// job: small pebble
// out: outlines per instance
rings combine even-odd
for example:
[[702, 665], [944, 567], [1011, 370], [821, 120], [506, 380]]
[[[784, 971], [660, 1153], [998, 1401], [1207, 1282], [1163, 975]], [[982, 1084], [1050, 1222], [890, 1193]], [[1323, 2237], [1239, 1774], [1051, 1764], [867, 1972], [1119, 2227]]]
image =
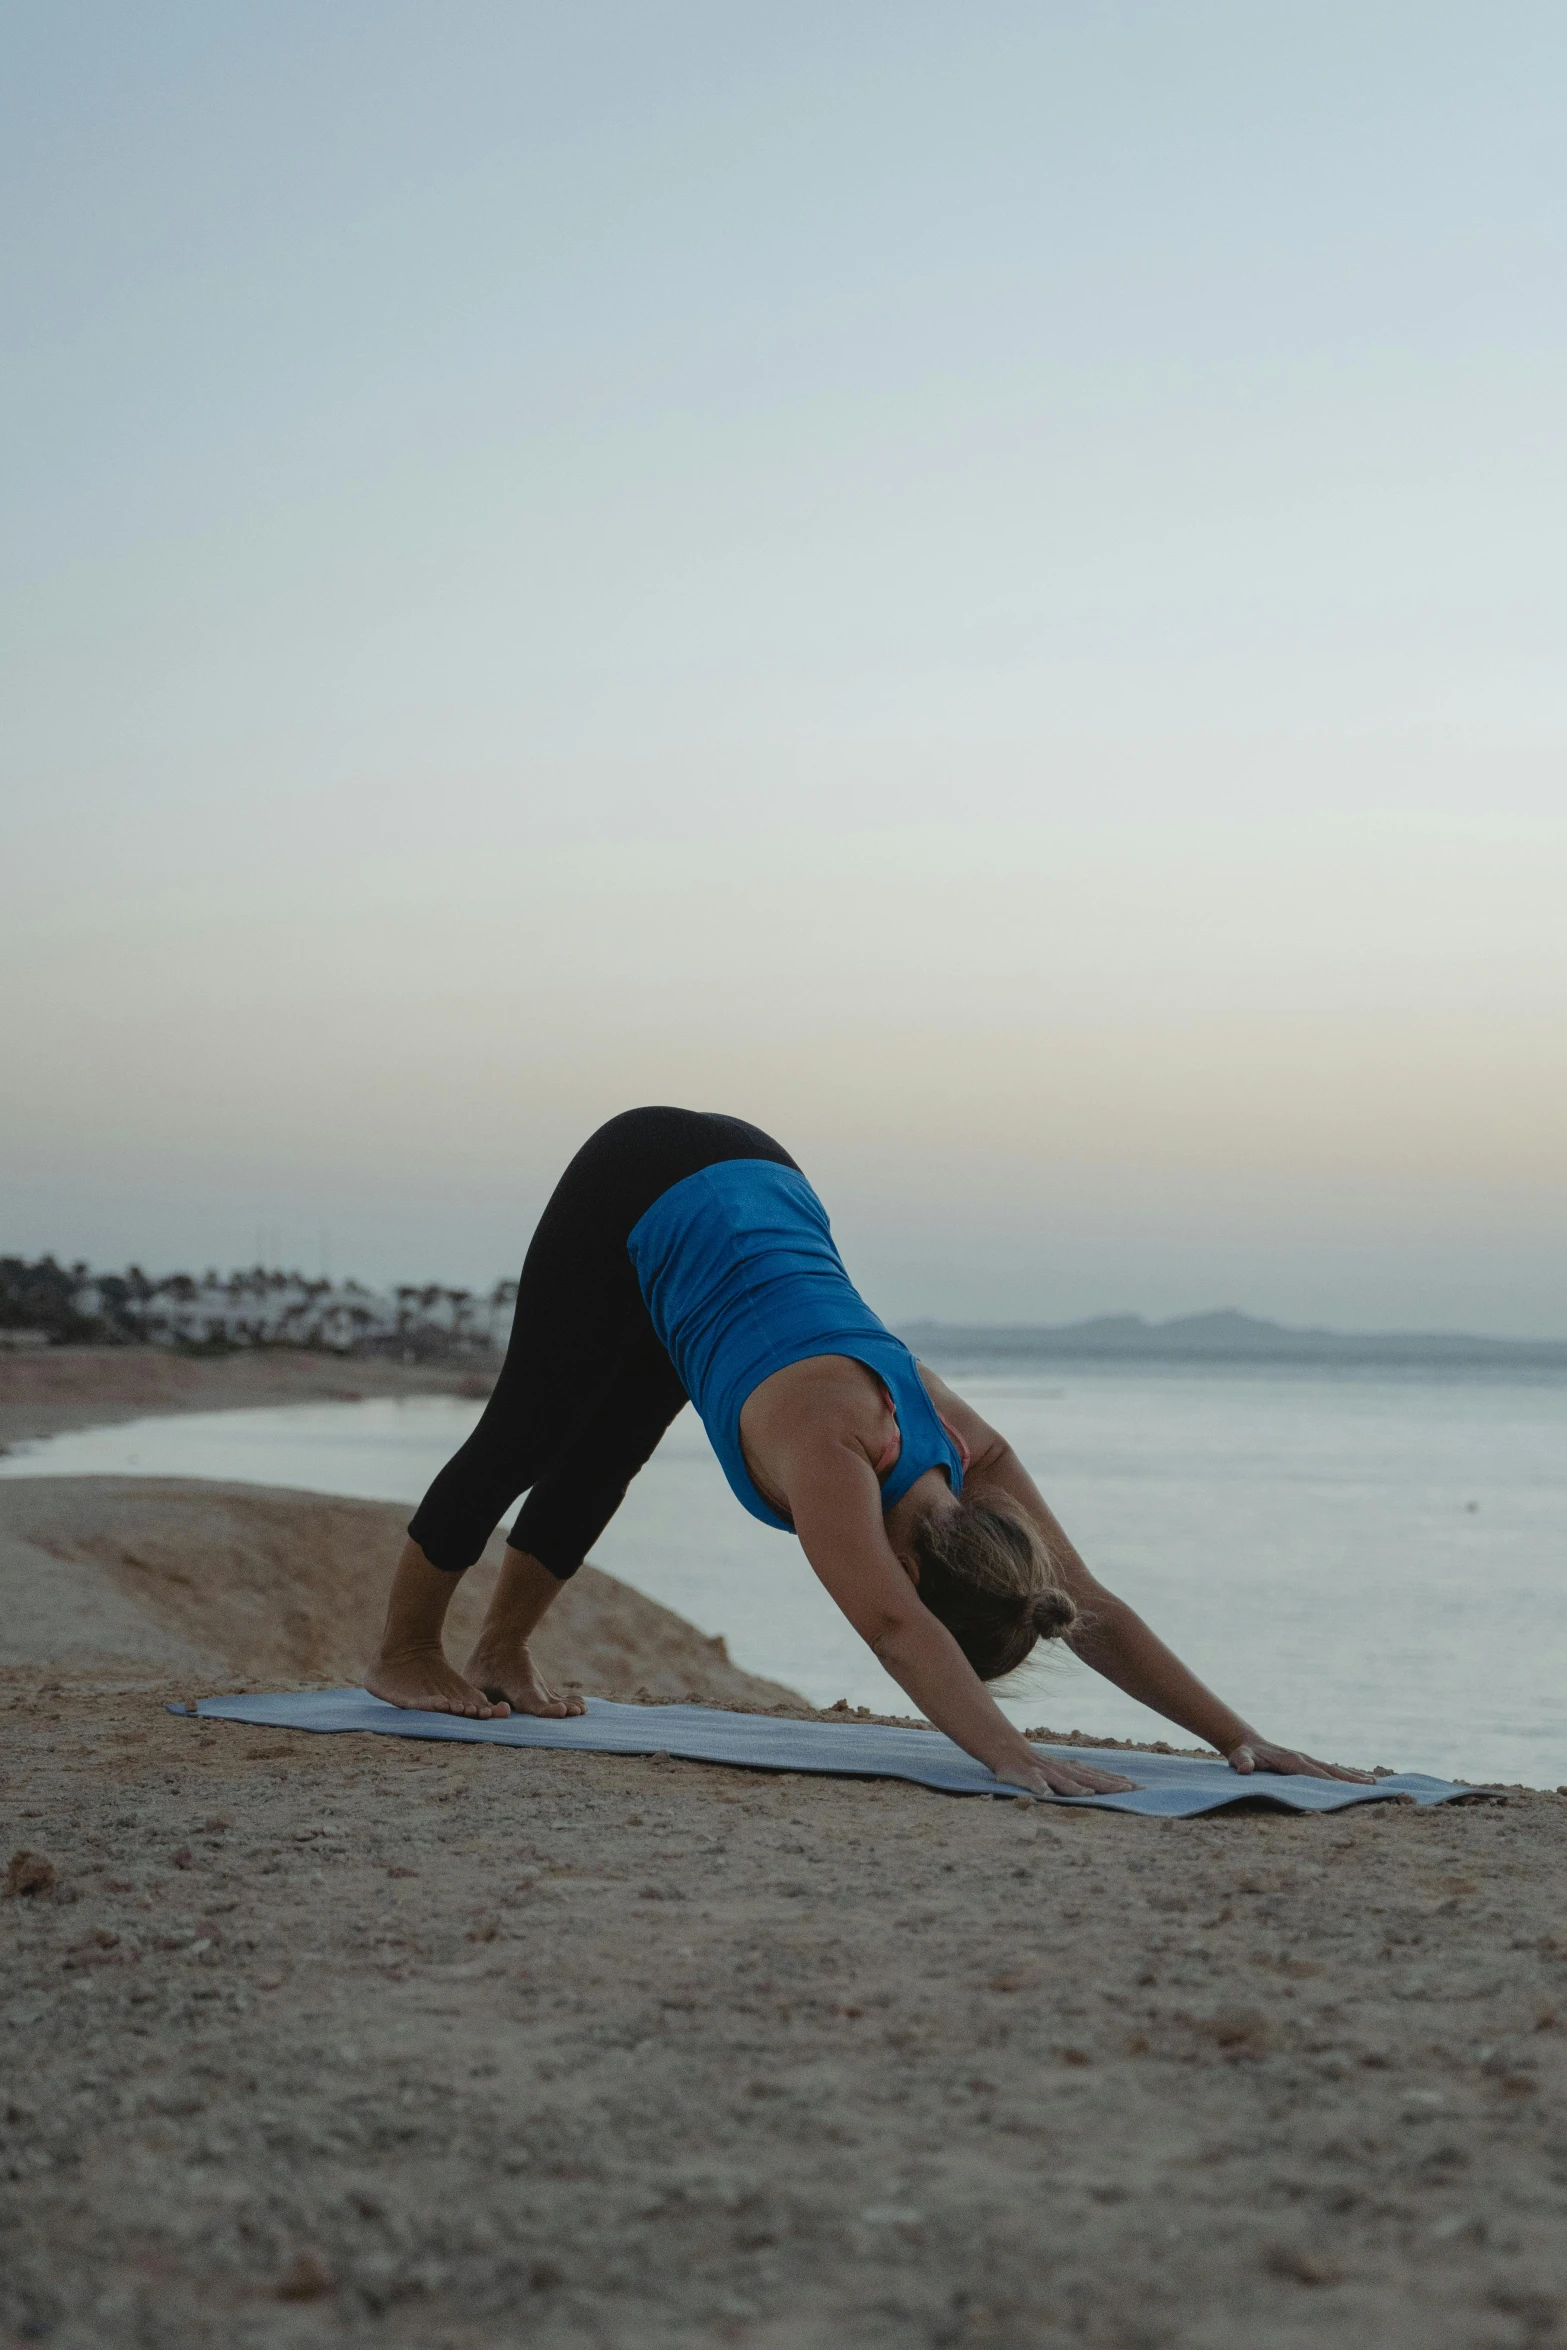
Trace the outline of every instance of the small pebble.
[[56, 1871], [51, 1861], [44, 1854], [24, 1848], [14, 1853], [8, 1865], [5, 1889], [7, 1897], [23, 1897], [36, 1896], [54, 1891], [56, 1883]]

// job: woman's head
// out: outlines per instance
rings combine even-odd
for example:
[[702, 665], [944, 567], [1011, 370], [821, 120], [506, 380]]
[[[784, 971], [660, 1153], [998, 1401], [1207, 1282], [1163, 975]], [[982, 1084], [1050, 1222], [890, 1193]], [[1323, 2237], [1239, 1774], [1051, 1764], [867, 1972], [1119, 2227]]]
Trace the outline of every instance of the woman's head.
[[1001, 1678], [1023, 1663], [1039, 1640], [1062, 1637], [1077, 1621], [1078, 1609], [1058, 1583], [1050, 1554], [1039, 1532], [1020, 1512], [1005, 1504], [972, 1502], [964, 1496], [926, 1511], [911, 1529], [908, 1545], [916, 1569], [920, 1598], [952, 1634], [982, 1682]]

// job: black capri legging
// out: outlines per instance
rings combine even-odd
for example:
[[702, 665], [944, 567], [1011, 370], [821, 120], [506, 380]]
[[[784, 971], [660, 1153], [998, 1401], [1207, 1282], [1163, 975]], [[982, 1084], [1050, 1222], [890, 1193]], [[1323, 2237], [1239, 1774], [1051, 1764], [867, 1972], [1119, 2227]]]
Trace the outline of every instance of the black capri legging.
[[407, 1528], [433, 1566], [459, 1573], [477, 1560], [500, 1517], [520, 1492], [529, 1491], [507, 1540], [564, 1580], [574, 1573], [687, 1398], [649, 1316], [626, 1248], [630, 1231], [669, 1187], [713, 1164], [745, 1157], [796, 1166], [780, 1144], [744, 1120], [664, 1106], [624, 1112], [599, 1129], [574, 1157], [549, 1200], [526, 1253], [507, 1353], [493, 1393], [475, 1430], [434, 1481]]

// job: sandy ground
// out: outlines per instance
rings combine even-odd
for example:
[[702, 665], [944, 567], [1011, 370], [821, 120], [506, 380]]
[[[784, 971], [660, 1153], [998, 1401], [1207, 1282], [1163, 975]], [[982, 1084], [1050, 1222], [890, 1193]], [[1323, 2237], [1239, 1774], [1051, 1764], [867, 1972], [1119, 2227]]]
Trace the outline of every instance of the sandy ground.
[[[83, 1690], [142, 1685], [167, 1693], [172, 1671], [197, 1694], [218, 1689], [357, 1683], [381, 1624], [390, 1571], [405, 1538], [406, 1507], [210, 1481], [105, 1476], [0, 1480], [0, 1670], [48, 1669], [52, 1679]], [[604, 1695], [696, 1698], [713, 1704], [806, 1707], [792, 1692], [731, 1665], [722, 1639], [707, 1640], [683, 1619], [589, 1566], [566, 1586], [543, 1626], [536, 1650], [545, 1675]], [[502, 1554], [500, 1536], [459, 1585], [448, 1620], [449, 1648], [460, 1659], [476, 1635]]]
[[[164, 1713], [195, 1685], [334, 1678], [374, 1608], [394, 1511], [249, 1490], [99, 1479], [0, 1484], [0, 1866], [21, 1853], [0, 1910], [0, 2341], [88, 2346], [583, 2346], [1085, 2345], [1087, 2350], [1534, 2347], [1567, 2333], [1567, 1932], [1561, 1893], [1567, 1802], [1541, 1793], [1427, 1813], [1386, 1804], [1314, 1821], [1255, 1812], [1170, 1824], [667, 1762], [261, 1732]], [[553, 1662], [589, 1686], [783, 1705], [686, 1626], [595, 1576]]]

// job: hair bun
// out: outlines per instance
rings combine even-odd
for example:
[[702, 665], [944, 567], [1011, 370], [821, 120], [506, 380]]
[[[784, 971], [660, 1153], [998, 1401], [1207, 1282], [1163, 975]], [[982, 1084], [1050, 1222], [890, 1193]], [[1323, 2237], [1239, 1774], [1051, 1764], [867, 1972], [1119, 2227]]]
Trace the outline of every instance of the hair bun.
[[1029, 1619], [1038, 1637], [1047, 1640], [1056, 1639], [1070, 1631], [1077, 1621], [1079, 1613], [1074, 1601], [1062, 1590], [1051, 1588], [1035, 1594], [1029, 1603]]

